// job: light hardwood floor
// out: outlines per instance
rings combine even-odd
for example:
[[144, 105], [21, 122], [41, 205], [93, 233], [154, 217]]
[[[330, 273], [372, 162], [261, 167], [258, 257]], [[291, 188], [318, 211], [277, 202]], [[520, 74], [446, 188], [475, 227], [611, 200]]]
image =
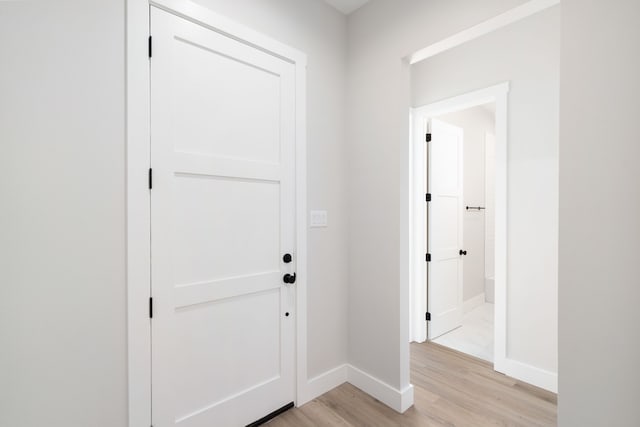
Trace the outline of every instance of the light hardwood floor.
[[554, 394], [494, 372], [489, 363], [433, 343], [411, 344], [411, 379], [415, 389], [415, 404], [402, 416], [348, 383], [344, 384], [299, 408], [291, 410], [266, 424], [271, 427], [343, 426], [447, 426], [470, 427], [497, 426], [555, 426], [557, 422], [557, 398]]

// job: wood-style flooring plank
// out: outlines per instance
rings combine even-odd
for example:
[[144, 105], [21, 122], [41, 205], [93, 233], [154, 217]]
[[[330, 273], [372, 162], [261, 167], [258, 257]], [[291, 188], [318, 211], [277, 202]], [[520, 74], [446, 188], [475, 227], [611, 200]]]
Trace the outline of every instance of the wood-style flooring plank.
[[414, 387], [414, 406], [401, 415], [350, 384], [346, 383], [302, 406], [291, 410], [268, 423], [269, 427], [384, 427], [391, 426], [414, 427], [478, 427], [503, 426], [526, 427], [545, 427], [557, 425], [557, 395], [495, 372], [490, 363], [433, 343], [411, 344], [411, 380]]

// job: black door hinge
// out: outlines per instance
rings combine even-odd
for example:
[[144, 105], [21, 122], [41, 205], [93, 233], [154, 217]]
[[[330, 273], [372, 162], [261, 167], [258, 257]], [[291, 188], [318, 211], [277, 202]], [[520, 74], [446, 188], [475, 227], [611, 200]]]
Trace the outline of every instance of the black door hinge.
[[426, 260], [426, 262], [431, 262], [431, 254], [429, 253], [427, 253], [425, 258]]
[[149, 36], [148, 41], [148, 55], [150, 59], [152, 56], [152, 36]]
[[432, 197], [431, 193], [426, 193], [426, 202], [430, 202], [432, 201]]
[[153, 319], [153, 299], [151, 296], [149, 299], [149, 318]]
[[151, 189], [152, 189], [153, 185], [153, 179], [152, 168], [149, 168], [148, 177], [148, 188]]
[[431, 133], [427, 133], [426, 136], [426, 142], [431, 142], [432, 138], [432, 134]]
[[431, 316], [430, 312], [426, 312], [425, 320], [427, 321], [431, 321]]

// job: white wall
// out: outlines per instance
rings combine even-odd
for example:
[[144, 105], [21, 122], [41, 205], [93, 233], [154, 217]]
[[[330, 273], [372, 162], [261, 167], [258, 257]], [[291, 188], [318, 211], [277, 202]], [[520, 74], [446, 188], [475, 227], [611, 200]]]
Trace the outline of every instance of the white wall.
[[349, 362], [400, 392], [409, 386], [409, 283], [408, 268], [401, 271], [400, 264], [408, 259], [408, 217], [400, 217], [402, 199], [408, 204], [409, 172], [408, 167], [410, 87], [409, 68], [402, 58], [419, 49], [521, 4], [523, 0], [488, 0], [481, 2], [458, 0], [400, 0], [396, 1], [374, 0], [349, 17], [348, 121], [347, 125], [349, 201]]
[[[495, 132], [495, 117], [485, 107], [476, 107], [444, 115], [437, 118], [443, 121], [462, 128], [464, 133], [464, 143], [463, 192], [464, 206], [486, 207], [485, 194], [485, 140], [487, 132]], [[463, 249], [467, 250], [467, 254], [463, 259], [463, 299], [467, 301], [485, 293], [485, 216], [488, 211], [466, 210], [463, 213]]]
[[640, 326], [640, 279], [638, 264], [640, 252], [640, 139], [637, 135], [640, 111], [640, 2], [633, 0], [598, 1], [594, 0], [562, 0], [562, 70], [560, 172], [560, 348], [559, 425], [565, 427], [636, 426], [640, 424]]
[[510, 81], [508, 121], [508, 160], [507, 231], [508, 235], [507, 288], [507, 358], [553, 373], [557, 373], [557, 294], [558, 214], [559, 86], [560, 60], [560, 7], [554, 7], [483, 37], [424, 61], [412, 67], [412, 85], [413, 105], [418, 106], [492, 85], [502, 81]]
[[329, 227], [310, 229], [308, 239], [308, 302], [308, 372], [310, 379], [347, 362], [347, 260], [347, 196], [345, 183], [346, 155], [344, 128], [345, 124], [346, 47], [347, 18], [320, 0], [242, 0], [195, 0], [200, 4], [232, 19], [304, 52], [308, 55], [307, 82], [308, 192], [308, 206], [310, 210], [319, 209], [327, 210], [329, 215]]
[[127, 420], [127, 380], [125, 256], [124, 33], [124, 1], [60, 1], [0, 2], [0, 148], [0, 193], [2, 200], [0, 211], [0, 402], [0, 426], [99, 427], [125, 427]]
[[[53, 2], [1, 2], [0, 7], [0, 139], [4, 153], [0, 158], [0, 282], [0, 407], [0, 425], [94, 426], [115, 427], [126, 425], [126, 309], [124, 235], [124, 2], [60, 0]], [[471, 4], [462, 0], [376, 0], [350, 18], [349, 171], [352, 218], [347, 229], [339, 225], [346, 198], [335, 175], [342, 171], [341, 152], [341, 62], [340, 36], [345, 30], [340, 18], [311, 2], [203, 0], [215, 9], [309, 53], [310, 159], [310, 207], [328, 207], [332, 227], [310, 234], [310, 296], [316, 296], [318, 310], [331, 309], [332, 317], [310, 313], [310, 337], [320, 337], [311, 352], [310, 371], [319, 372], [345, 359], [346, 333], [341, 331], [346, 310], [343, 289], [345, 281], [344, 232], [350, 230], [349, 361], [397, 388], [409, 383], [408, 373], [401, 370], [399, 343], [405, 343], [402, 314], [408, 311], [401, 299], [399, 248], [399, 205], [403, 160], [401, 146], [407, 139], [406, 113], [409, 102], [409, 72], [399, 61], [404, 55], [524, 2], [520, 0], [491, 0]], [[635, 263], [640, 256], [638, 212], [640, 208], [637, 129], [640, 64], [640, 6], [635, 0], [563, 0], [563, 58], [560, 235], [560, 426], [633, 425], [640, 417], [638, 404], [640, 347], [634, 339], [640, 319], [637, 307], [640, 289]]]
[[[125, 426], [127, 418], [127, 353], [125, 261], [125, 172], [124, 1], [58, 1], [0, 2], [0, 139], [3, 151], [0, 156], [2, 208], [0, 212], [0, 380], [6, 386], [0, 388], [0, 426]], [[277, 0], [265, 1], [200, 0], [204, 6], [308, 53], [308, 102], [309, 208], [329, 210], [329, 228], [309, 230], [309, 265], [308, 370], [309, 378], [347, 362], [347, 198], [344, 173], [346, 166], [344, 139], [346, 60], [346, 18], [320, 0]]]

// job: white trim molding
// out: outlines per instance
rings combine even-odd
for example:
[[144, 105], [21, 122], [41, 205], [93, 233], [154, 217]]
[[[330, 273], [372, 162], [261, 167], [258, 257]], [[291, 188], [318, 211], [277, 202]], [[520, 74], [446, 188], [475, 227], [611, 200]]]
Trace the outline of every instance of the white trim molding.
[[343, 364], [309, 380], [305, 389], [305, 395], [298, 402], [298, 407], [316, 398], [341, 385], [348, 381], [348, 376], [349, 364]]
[[554, 6], [560, 4], [560, 0], [532, 0], [458, 33], [430, 45], [416, 52], [409, 56], [409, 63], [413, 65], [448, 50], [507, 26]]
[[304, 399], [297, 404], [299, 406], [316, 398], [347, 382], [358, 388], [368, 394], [400, 413], [403, 413], [413, 405], [414, 399], [414, 390], [413, 385], [410, 385], [403, 390], [396, 389], [383, 381], [349, 364], [343, 364], [309, 380], [305, 392]]
[[348, 382], [368, 394], [400, 413], [403, 413], [413, 405], [414, 399], [414, 389], [413, 385], [408, 385], [404, 390], [399, 390], [395, 388], [375, 377], [349, 364], [348, 369]]
[[558, 388], [558, 374], [554, 372], [549, 371], [521, 362], [508, 358], [503, 361], [504, 374], [530, 384], [552, 392], [557, 394]]
[[126, 197], [127, 268], [128, 358], [128, 382], [129, 426], [151, 426], [151, 323], [144, 307], [149, 305], [150, 291], [150, 194], [145, 183], [150, 165], [150, 104], [148, 47], [149, 27], [149, 3], [145, 0], [127, 0], [126, 47], [126, 154], [127, 158]]
[[424, 260], [426, 249], [425, 239], [421, 237], [426, 235], [424, 218], [426, 217], [424, 198], [426, 191], [424, 178], [426, 173], [424, 136], [428, 120], [441, 115], [493, 102], [496, 106], [496, 124], [495, 217], [495, 244], [494, 367], [498, 372], [504, 372], [504, 364], [507, 348], [507, 210], [507, 137], [508, 133], [507, 112], [509, 82], [500, 84], [413, 109], [412, 111], [410, 163], [409, 168], [412, 172], [410, 201], [406, 208], [411, 212], [412, 221], [410, 266], [411, 276], [411, 341], [424, 342], [427, 338], [427, 329], [423, 314], [427, 311], [426, 294], [426, 266]]
[[[307, 390], [317, 383], [307, 381], [307, 280], [307, 221], [306, 217], [307, 201], [306, 116], [306, 72], [307, 58], [305, 54], [187, 0], [126, 0], [126, 78], [127, 234], [128, 355], [128, 382], [129, 426], [134, 427], [151, 425], [151, 326], [148, 314], [148, 306], [150, 295], [150, 196], [146, 183], [150, 162], [150, 65], [148, 55], [148, 39], [150, 35], [150, 6], [157, 7], [287, 61], [295, 65], [296, 85], [296, 268], [298, 273], [296, 303], [296, 402], [305, 402], [304, 397], [312, 394]], [[331, 385], [329, 380], [326, 384], [317, 386], [318, 391]], [[330, 378], [341, 377], [338, 372]]]
[[[347, 382], [379, 400], [396, 411], [402, 413], [413, 405], [414, 397], [414, 390], [412, 384], [403, 390], [399, 390], [363, 371], [349, 364], [343, 364], [327, 371], [309, 380], [305, 389], [305, 394], [298, 400], [298, 407], [322, 395]], [[503, 364], [506, 375], [552, 392], [557, 393], [557, 373], [548, 371], [511, 359], [505, 359]]]

